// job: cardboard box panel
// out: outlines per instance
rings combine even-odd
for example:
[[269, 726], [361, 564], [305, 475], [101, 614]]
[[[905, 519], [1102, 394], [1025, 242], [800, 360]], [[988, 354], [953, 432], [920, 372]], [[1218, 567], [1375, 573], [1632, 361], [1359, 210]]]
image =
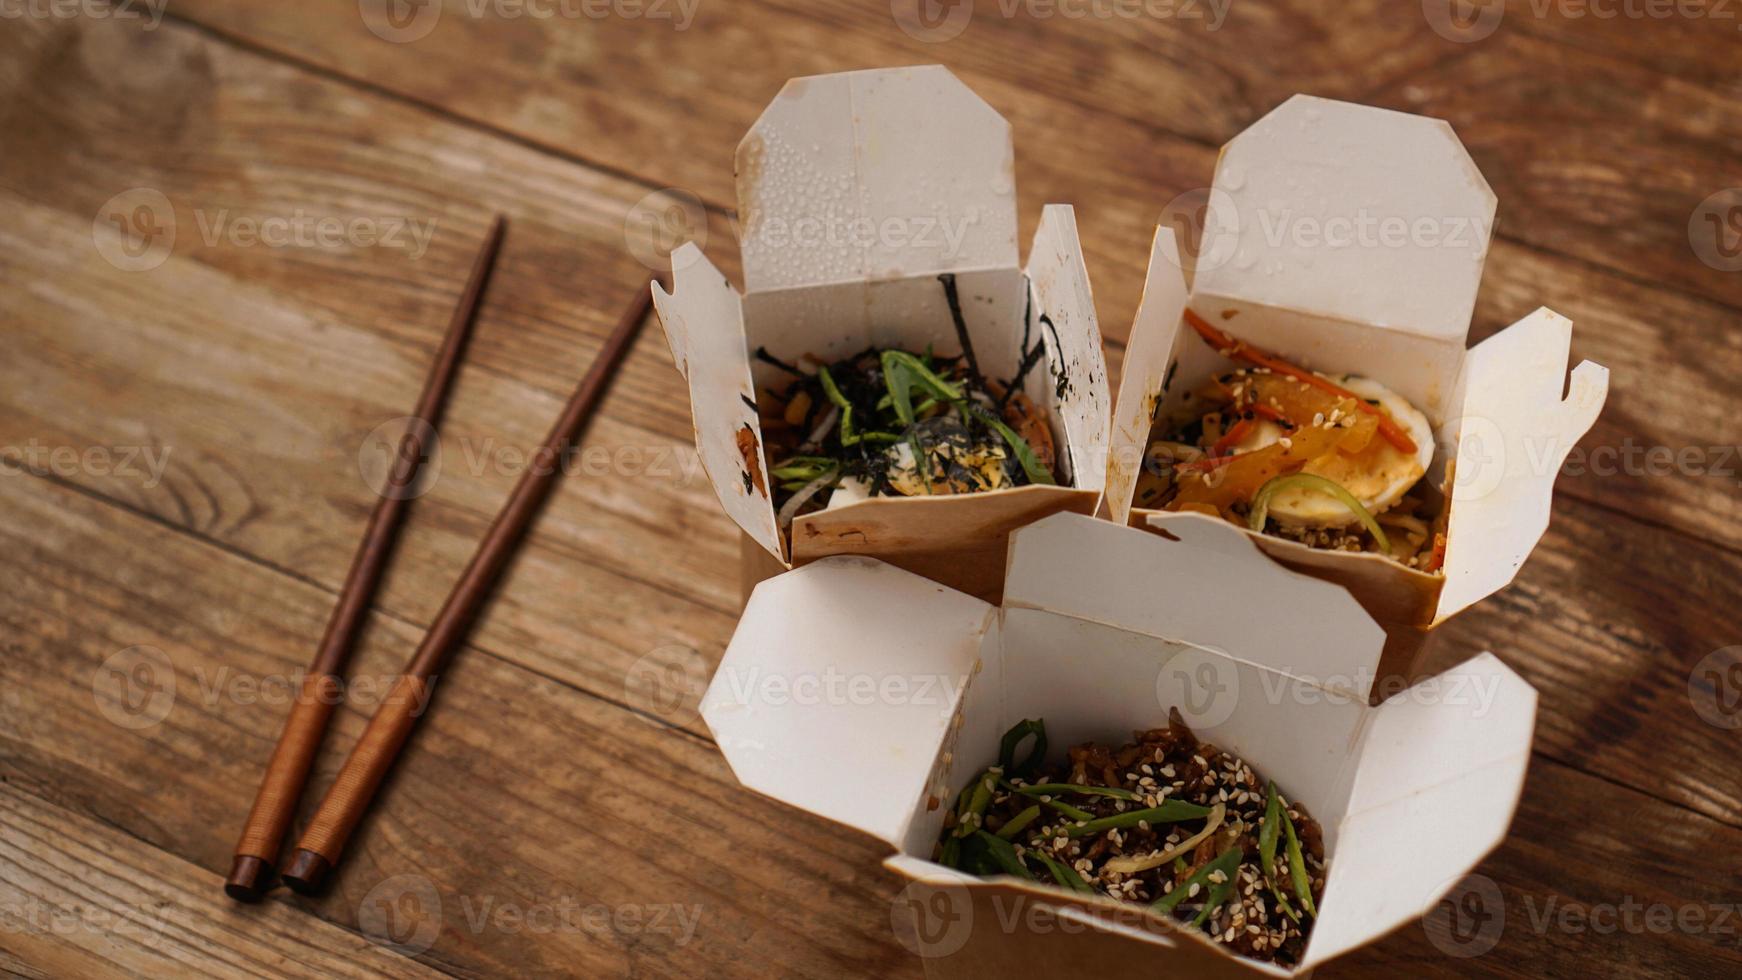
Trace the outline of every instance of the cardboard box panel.
[[[739, 213], [746, 221], [742, 245], [747, 293], [829, 283], [900, 279], [951, 271], [1018, 267], [1013, 146], [1008, 122], [940, 65], [811, 76], [790, 80], [742, 140], [735, 155]], [[925, 231], [941, 227], [965, 230], [958, 244]]]
[[[1120, 972], [1194, 971], [1193, 976], [1285, 976], [1289, 972], [1233, 958], [1191, 931], [1159, 920], [1132, 927], [1129, 905], [1107, 922], [1109, 902], [1009, 880], [972, 878], [926, 861], [957, 791], [997, 756], [999, 737], [1021, 718], [1045, 718], [1054, 754], [1083, 739], [1123, 742], [1130, 730], [1161, 724], [1176, 703], [1201, 736], [1243, 757], [1311, 810], [1325, 829], [1331, 874], [1304, 970], [1371, 940], [1421, 913], [1501, 838], [1517, 802], [1534, 724], [1536, 693], [1491, 655], [1480, 656], [1374, 709], [1358, 686], [1311, 676], [1373, 663], [1381, 634], [1348, 597], [1328, 602], [1333, 586], [1278, 568], [1233, 527], [1205, 519], [1178, 541], [1076, 515], [1059, 515], [1013, 533], [1007, 605], [993, 608], [868, 559], [832, 558], [766, 582], [754, 597], [704, 702], [704, 714], [733, 770], [750, 787], [874, 835], [902, 851], [886, 864], [930, 889], [950, 891], [979, 915], [1016, 896], [1084, 924], [1069, 941], [1050, 929], [975, 928], [964, 948], [1020, 962], [1048, 962], [1063, 948], [1102, 958]], [[948, 674], [963, 684], [957, 694], [919, 704], [899, 699], [832, 707], [758, 702], [723, 693], [749, 671], [814, 672], [821, 663], [848, 672]], [[1291, 618], [1244, 615], [1226, 584], [1259, 581], [1282, 608], [1316, 608], [1320, 619], [1342, 621], [1317, 631]], [[979, 958], [944, 957], [926, 962], [933, 977], [970, 976]], [[1109, 558], [1094, 568], [1072, 561], [1083, 553]]]
[[[1445, 122], [1379, 109], [1300, 96], [1285, 103], [1228, 144], [1219, 160], [1206, 225], [1208, 257], [1200, 257], [1194, 289], [1187, 291], [1172, 233], [1158, 229], [1114, 417], [1107, 504], [1113, 519], [1179, 534], [1193, 515], [1153, 511], [1132, 500], [1153, 418], [1171, 416], [1204, 381], [1235, 365], [1210, 349], [1180, 317], [1186, 306], [1235, 335], [1313, 370], [1371, 376], [1420, 407], [1437, 430], [1436, 454], [1427, 479], [1439, 487], [1450, 463], [1457, 460], [1444, 576], [1424, 574], [1376, 556], [1317, 551], [1284, 539], [1253, 535], [1263, 550], [1292, 567], [1349, 588], [1391, 635], [1388, 675], [1412, 673], [1406, 661], [1421, 645], [1419, 633], [1507, 584], [1543, 534], [1559, 462], [1594, 421], [1607, 390], [1607, 371], [1586, 361], [1572, 371], [1572, 392], [1564, 402], [1570, 331], [1565, 319], [1541, 310], [1469, 352], [1464, 347], [1494, 212], [1494, 196]], [[1373, 230], [1347, 229], [1350, 242], [1325, 235], [1338, 220], [1367, 222]], [[1384, 231], [1401, 227], [1408, 233], [1394, 241]]]

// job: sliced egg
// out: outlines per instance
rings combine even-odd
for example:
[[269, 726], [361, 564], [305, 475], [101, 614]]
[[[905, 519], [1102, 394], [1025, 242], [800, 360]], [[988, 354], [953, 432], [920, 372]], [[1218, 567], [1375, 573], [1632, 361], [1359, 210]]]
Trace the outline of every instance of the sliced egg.
[[[1302, 471], [1327, 478], [1344, 487], [1376, 516], [1394, 505], [1425, 475], [1434, 455], [1433, 431], [1425, 415], [1396, 393], [1372, 379], [1348, 375], [1335, 380], [1356, 396], [1380, 404], [1416, 445], [1416, 453], [1405, 453], [1378, 435], [1358, 454], [1332, 453], [1312, 461]], [[1269, 515], [1282, 525], [1325, 529], [1356, 524], [1358, 517], [1334, 497], [1321, 491], [1296, 487], [1280, 491], [1270, 499]], [[1280, 425], [1263, 420], [1232, 450], [1242, 454], [1274, 443], [1287, 433]]]
[[911, 496], [934, 494], [971, 493], [1007, 488], [1012, 484], [1006, 469], [1007, 453], [1002, 443], [974, 442], [966, 428], [953, 416], [939, 416], [919, 422], [916, 427], [918, 438], [928, 458], [926, 462], [931, 479], [929, 488], [915, 463], [910, 445], [904, 440], [891, 444], [885, 452], [889, 460], [888, 479], [897, 492]]

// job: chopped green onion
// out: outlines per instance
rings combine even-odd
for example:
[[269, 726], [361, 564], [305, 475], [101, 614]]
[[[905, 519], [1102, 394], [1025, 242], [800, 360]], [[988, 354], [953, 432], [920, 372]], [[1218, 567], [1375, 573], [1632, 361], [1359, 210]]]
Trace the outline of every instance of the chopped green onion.
[[1055, 485], [1056, 481], [1049, 470], [1041, 463], [1027, 442], [1006, 424], [993, 416], [977, 408], [963, 404], [966, 410], [998, 433], [1012, 451], [1023, 468], [1031, 483], [1045, 485]]
[[978, 829], [979, 823], [975, 818], [983, 816], [991, 801], [993, 787], [998, 781], [998, 774], [994, 769], [988, 769], [980, 774], [963, 810], [959, 812], [955, 836], [965, 837]]
[[[1095, 819], [1094, 814], [1054, 799], [1042, 798], [1038, 800], [1044, 805], [1053, 809], [1075, 821], [1086, 821]], [[1013, 792], [1021, 791], [1007, 781], [1001, 781], [1001, 785], [1007, 790]]]
[[[1037, 768], [1044, 760], [1047, 748], [1047, 739], [1044, 720], [1029, 719], [1012, 726], [1002, 737], [1000, 744], [1000, 765], [1005, 776], [1022, 778]], [[1016, 751], [1024, 739], [1033, 737], [1030, 753], [1018, 764], [1015, 758]]]
[[1017, 814], [998, 830], [996, 835], [1007, 840], [1011, 840], [1038, 817], [1041, 811], [1040, 804], [1035, 804], [1028, 807]]
[[1043, 863], [1059, 885], [1079, 893], [1093, 894], [1093, 890], [1075, 869], [1039, 851], [1034, 851], [1035, 857]]
[[1202, 927], [1214, 912], [1218, 908], [1232, 896], [1234, 887], [1231, 881], [1213, 887], [1208, 894], [1205, 904], [1191, 923], [1195, 927]]
[[1233, 846], [1200, 868], [1166, 895], [1152, 904], [1151, 910], [1162, 913], [1169, 913], [1186, 898], [1193, 884], [1206, 885], [1211, 874], [1218, 870], [1223, 872], [1226, 882], [1232, 882], [1244, 857], [1244, 851], [1238, 846]]
[[1086, 836], [1112, 829], [1122, 829], [1136, 826], [1139, 822], [1166, 823], [1202, 818], [1210, 814], [1211, 809], [1177, 800], [1169, 800], [1157, 807], [1130, 811], [1096, 819], [1065, 828], [1066, 837]]
[[1316, 919], [1316, 911], [1311, 893], [1310, 882], [1305, 866], [1304, 859], [1296, 832], [1291, 820], [1283, 813], [1282, 827], [1287, 839], [1287, 854], [1291, 875], [1296, 893], [1306, 913]]
[[1285, 818], [1276, 786], [1273, 780], [1268, 783], [1266, 809], [1259, 837], [1259, 849], [1263, 874], [1280, 909], [1294, 921], [1301, 922], [1301, 917], [1288, 902], [1273, 874], [1278, 838]]
[[1032, 880], [1034, 876], [1026, 867], [1019, 856], [1015, 853], [1014, 846], [1007, 840], [982, 831], [975, 831], [974, 837], [983, 843], [994, 861], [1007, 873], [1014, 876]]
[[1372, 514], [1355, 496], [1342, 486], [1324, 477], [1307, 473], [1294, 473], [1273, 478], [1262, 485], [1253, 497], [1248, 525], [1254, 532], [1262, 532], [1268, 517], [1270, 501], [1275, 494], [1284, 490], [1299, 487], [1318, 490], [1334, 497], [1351, 511], [1374, 538], [1383, 553], [1390, 553], [1389, 540]]
[[853, 431], [852, 420], [853, 406], [840, 391], [826, 366], [820, 366], [817, 372], [826, 396], [840, 411], [840, 441], [843, 446], [856, 445], [861, 438]]
[[943, 842], [939, 854], [938, 863], [947, 867], [955, 868], [959, 867], [961, 841], [953, 835]]

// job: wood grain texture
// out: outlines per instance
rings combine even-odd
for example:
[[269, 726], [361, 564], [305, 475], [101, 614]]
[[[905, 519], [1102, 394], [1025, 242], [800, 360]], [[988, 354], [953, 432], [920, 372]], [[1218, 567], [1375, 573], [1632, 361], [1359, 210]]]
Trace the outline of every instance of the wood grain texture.
[[7, 780], [0, 783], [0, 967], [24, 976], [127, 977], [131, 976], [430, 977], [442, 975], [351, 931], [313, 919], [294, 906], [277, 902], [244, 910], [222, 897], [221, 876], [141, 843], [120, 830], [41, 799]]
[[[156, 31], [114, 21], [11, 21], [0, 37], [0, 201], [10, 218], [0, 229], [0, 626], [0, 806], [38, 807], [71, 845], [138, 858], [127, 880], [183, 882], [176, 907], [211, 908], [247, 795], [285, 707], [248, 692], [294, 676], [319, 632], [374, 495], [365, 474], [370, 434], [409, 404], [490, 213], [505, 211], [515, 225], [444, 429], [444, 474], [417, 503], [357, 661], [357, 677], [384, 685], [421, 633], [518, 472], [513, 450], [535, 444], [645, 268], [645, 195], [664, 186], [688, 187], [707, 203], [708, 254], [733, 278], [731, 147], [787, 75], [943, 59], [1015, 123], [1024, 233], [1046, 200], [1075, 202], [1106, 334], [1126, 333], [1156, 215], [1171, 195], [1207, 183], [1216, 143], [1298, 88], [1450, 116], [1500, 192], [1502, 240], [1490, 256], [1473, 339], [1548, 304], [1576, 320], [1575, 351], [1615, 370], [1610, 406], [1583, 448], [1713, 449], [1696, 468], [1564, 474], [1551, 531], [1512, 588], [1450, 624], [1435, 644], [1436, 667], [1493, 648], [1543, 691], [1536, 758], [1513, 838], [1481, 868], [1505, 897], [1505, 932], [1493, 954], [1453, 961], [1412, 926], [1323, 975], [1687, 975], [1737, 970], [1733, 933], [1576, 930], [1538, 919], [1546, 904], [1713, 906], [1735, 901], [1742, 792], [1732, 765], [1737, 734], [1701, 723], [1688, 699], [1689, 670], [1708, 652], [1737, 642], [1739, 493], [1714, 452], [1737, 442], [1737, 283], [1693, 261], [1671, 220], [1687, 195], [1734, 172], [1733, 67], [1702, 25], [1670, 24], [1660, 46], [1512, 8], [1493, 38], [1454, 45], [1372, 3], [1332, 16], [1305, 4], [1240, 4], [1221, 32], [1157, 22], [1003, 19], [980, 3], [964, 43], [924, 44], [888, 26], [886, 5], [705, 2], [691, 32], [651, 23], [473, 19], [452, 5], [428, 39], [393, 45], [368, 33], [354, 4], [188, 3]], [[201, 968], [279, 972], [306, 966], [270, 944], [332, 933], [335, 957], [400, 946], [426, 966], [453, 974], [919, 975], [886, 924], [896, 883], [877, 868], [880, 847], [741, 790], [707, 740], [693, 708], [736, 615], [737, 538], [696, 469], [681, 385], [656, 330], [638, 344], [588, 441], [604, 463], [568, 475], [361, 833], [334, 895], [309, 903], [277, 899], [218, 939], [169, 936]], [[298, 216], [404, 220], [429, 231], [423, 248], [244, 243], [218, 222]], [[24, 975], [138, 971], [148, 953], [95, 933], [70, 941], [0, 930], [0, 969]], [[138, 186], [164, 193], [178, 233], [172, 253], [148, 272], [117, 269], [104, 204]], [[144, 645], [161, 651], [178, 686], [161, 723], [129, 727], [156, 688], [132, 687]], [[380, 690], [338, 710], [310, 787], [325, 787]], [[73, 463], [52, 455], [58, 449], [157, 452], [162, 474]], [[613, 913], [700, 905], [691, 937]], [[41, 891], [24, 867], [0, 853], [0, 887]], [[570, 905], [572, 927], [530, 931], [515, 915], [558, 913]], [[537, 737], [506, 744], [495, 732], [505, 718], [534, 719]], [[117, 873], [83, 857], [78, 881]], [[1287, 42], [1289, 60], [1255, 53]]]

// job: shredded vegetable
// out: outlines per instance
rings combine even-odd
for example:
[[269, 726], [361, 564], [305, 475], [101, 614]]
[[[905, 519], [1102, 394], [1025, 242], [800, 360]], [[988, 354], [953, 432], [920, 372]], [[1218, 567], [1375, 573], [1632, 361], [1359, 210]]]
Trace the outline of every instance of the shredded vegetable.
[[1347, 507], [1374, 538], [1382, 553], [1390, 554], [1390, 542], [1378, 522], [1363, 504], [1338, 483], [1317, 475], [1306, 473], [1295, 473], [1276, 477], [1266, 482], [1253, 497], [1248, 525], [1253, 531], [1262, 532], [1267, 519], [1270, 501], [1277, 493], [1290, 489], [1303, 488], [1320, 491], [1331, 495]]

